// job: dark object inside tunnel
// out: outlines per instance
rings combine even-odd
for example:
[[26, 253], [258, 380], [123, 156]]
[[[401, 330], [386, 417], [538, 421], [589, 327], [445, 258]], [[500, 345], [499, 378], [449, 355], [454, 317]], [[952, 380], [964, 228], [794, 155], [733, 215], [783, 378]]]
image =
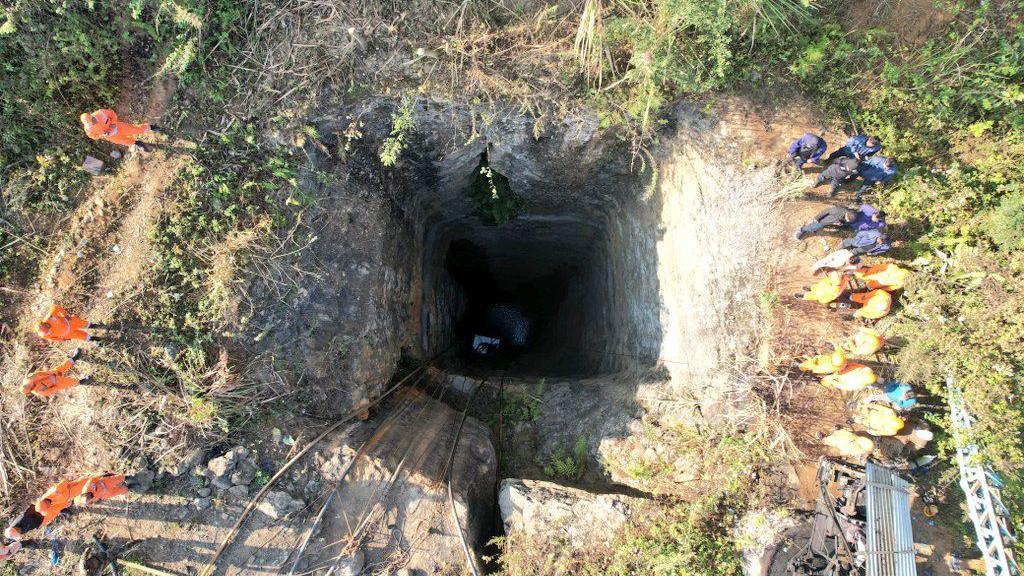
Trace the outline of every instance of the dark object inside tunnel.
[[[453, 325], [454, 335], [460, 349], [468, 360], [488, 366], [508, 368], [513, 363], [542, 353], [541, 347], [552, 345], [556, 337], [552, 332], [557, 326], [556, 319], [568, 293], [569, 284], [578, 273], [577, 267], [567, 262], [558, 264], [548, 270], [538, 270], [538, 276], [509, 274], [507, 269], [492, 270], [494, 263], [488, 254], [488, 249], [466, 238], [459, 238], [450, 243], [445, 259], [445, 270], [461, 288], [464, 295], [464, 311]], [[501, 343], [485, 353], [475, 348], [478, 335]], [[520, 256], [525, 259], [537, 259], [537, 255], [526, 250]]]

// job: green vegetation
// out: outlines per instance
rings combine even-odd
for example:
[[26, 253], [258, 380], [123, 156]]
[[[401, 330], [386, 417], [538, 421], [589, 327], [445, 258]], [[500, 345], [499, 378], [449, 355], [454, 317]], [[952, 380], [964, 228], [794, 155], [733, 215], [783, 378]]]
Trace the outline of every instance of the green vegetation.
[[507, 423], [512, 424], [519, 422], [534, 422], [541, 416], [540, 408], [543, 397], [545, 384], [544, 379], [540, 379], [534, 387], [534, 391], [519, 393], [506, 391], [502, 400], [503, 418]]
[[234, 127], [217, 142], [202, 148], [173, 186], [178, 207], [159, 223], [152, 237], [157, 255], [146, 296], [149, 305], [139, 308], [141, 324], [160, 331], [182, 348], [180, 368], [175, 375], [189, 395], [184, 418], [198, 428], [216, 428], [228, 433], [233, 420], [251, 416], [254, 405], [237, 401], [250, 396], [245, 386], [228, 375], [225, 359], [211, 356], [211, 350], [234, 332], [243, 330], [245, 320], [232, 312], [239, 298], [238, 288], [250, 279], [249, 257], [261, 241], [258, 234], [273, 234], [298, 224], [289, 206], [302, 206], [310, 200], [296, 195], [296, 172], [286, 150], [269, 152], [257, 146], [252, 125]]
[[468, 194], [476, 201], [480, 213], [486, 222], [499, 226], [504, 224], [514, 217], [522, 205], [522, 199], [511, 189], [507, 177], [491, 168], [486, 153], [482, 157], [481, 162], [474, 172], [472, 185]]
[[570, 453], [558, 446], [543, 460], [542, 465], [544, 472], [548, 477], [569, 480], [579, 480], [585, 471], [587, 455], [587, 441], [586, 437], [580, 437]]
[[668, 431], [668, 446], [696, 455], [696, 462], [703, 462], [705, 482], [700, 496], [691, 502], [664, 500], [635, 511], [625, 529], [615, 537], [607, 549], [575, 550], [556, 536], [561, 532], [552, 529], [550, 539], [535, 538], [519, 533], [494, 541], [504, 551], [499, 560], [505, 574], [512, 576], [543, 574], [576, 574], [584, 576], [649, 574], [654, 575], [718, 576], [742, 574], [742, 565], [737, 543], [732, 534], [732, 528], [746, 511], [760, 508], [765, 496], [759, 491], [751, 473], [768, 462], [770, 451], [759, 436], [752, 431], [704, 435], [683, 431]]
[[408, 145], [408, 140], [415, 127], [415, 119], [413, 115], [413, 104], [411, 100], [405, 100], [397, 111], [392, 114], [392, 128], [389, 137], [384, 140], [380, 152], [380, 159], [384, 166], [392, 167], [396, 164], [401, 154]]

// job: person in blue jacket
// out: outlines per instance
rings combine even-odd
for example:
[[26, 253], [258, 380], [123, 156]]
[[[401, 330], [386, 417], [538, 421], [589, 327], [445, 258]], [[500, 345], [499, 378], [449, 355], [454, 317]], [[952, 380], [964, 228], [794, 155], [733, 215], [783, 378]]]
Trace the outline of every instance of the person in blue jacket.
[[858, 165], [858, 175], [862, 178], [863, 182], [856, 194], [858, 201], [864, 192], [879, 183], [883, 184], [889, 182], [895, 177], [897, 170], [896, 162], [893, 158], [879, 155], [869, 158]]
[[845, 146], [836, 150], [825, 160], [830, 163], [837, 158], [842, 157], [850, 157], [862, 161], [872, 156], [881, 150], [881, 145], [880, 141], [876, 136], [854, 135], [848, 139]]
[[809, 132], [805, 134], [791, 144], [788, 150], [789, 156], [792, 162], [798, 169], [803, 170], [804, 165], [807, 161], [817, 164], [827, 148], [827, 144], [823, 137], [826, 130], [822, 130], [820, 135]]
[[883, 254], [889, 250], [891, 246], [888, 236], [879, 229], [870, 229], [858, 232], [853, 236], [847, 238], [842, 241], [838, 248], [850, 250], [853, 256], [859, 256], [863, 255], [876, 256]]
[[886, 225], [886, 214], [867, 204], [863, 204], [856, 208], [848, 208], [844, 206], [832, 206], [820, 212], [809, 222], [800, 228], [796, 234], [796, 239], [800, 240], [819, 231], [828, 226], [843, 228], [848, 228], [855, 232], [874, 229], [883, 229]]

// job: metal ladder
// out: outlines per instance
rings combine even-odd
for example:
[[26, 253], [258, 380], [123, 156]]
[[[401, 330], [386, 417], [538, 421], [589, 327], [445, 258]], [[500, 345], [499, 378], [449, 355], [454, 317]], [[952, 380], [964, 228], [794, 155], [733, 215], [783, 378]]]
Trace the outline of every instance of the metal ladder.
[[951, 421], [957, 444], [957, 459], [960, 471], [960, 484], [966, 498], [969, 515], [974, 525], [977, 536], [977, 544], [983, 555], [987, 576], [1020, 576], [1020, 571], [1006, 543], [1016, 540], [1006, 523], [1007, 511], [1000, 497], [999, 481], [981, 462], [976, 444], [968, 442], [969, 432], [973, 425], [973, 420], [964, 405], [960, 389], [954, 379], [948, 378], [947, 383]]

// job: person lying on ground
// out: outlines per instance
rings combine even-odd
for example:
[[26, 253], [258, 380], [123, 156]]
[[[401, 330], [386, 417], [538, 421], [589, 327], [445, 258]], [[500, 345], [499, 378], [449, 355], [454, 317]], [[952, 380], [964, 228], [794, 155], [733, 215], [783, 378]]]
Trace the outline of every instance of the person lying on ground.
[[842, 206], [832, 206], [818, 213], [813, 219], [798, 230], [795, 236], [798, 241], [810, 235], [814, 234], [827, 227], [832, 227], [838, 229], [847, 228], [855, 232], [873, 229], [883, 229], [886, 225], [886, 214], [867, 204], [863, 204], [855, 209]]
[[26, 377], [23, 382], [22, 391], [25, 395], [34, 395], [40, 397], [47, 397], [62, 391], [75, 387], [89, 378], [81, 379], [67, 376], [68, 372], [74, 367], [76, 359], [79, 353], [79, 349], [75, 349], [61, 365], [50, 370], [36, 372]]
[[860, 405], [854, 416], [854, 422], [863, 427], [870, 434], [874, 436], [894, 436], [904, 427], [905, 421], [891, 408], [882, 404], [871, 402], [867, 402]]
[[51, 523], [67, 508], [73, 505], [74, 499], [78, 496], [90, 478], [86, 477], [75, 480], [62, 480], [48, 490], [31, 506], [16, 519], [5, 531], [5, 537], [16, 540], [21, 538], [28, 532]]
[[49, 525], [66, 509], [74, 505], [87, 505], [127, 493], [129, 489], [135, 486], [132, 478], [127, 479], [122, 475], [94, 475], [71, 480], [63, 479], [51, 488], [9, 524], [4, 533], [5, 537], [12, 540], [19, 540], [30, 531]]
[[91, 337], [90, 329], [102, 327], [102, 324], [93, 324], [82, 318], [69, 313], [62, 306], [55, 304], [50, 309], [45, 319], [38, 323], [37, 333], [40, 337], [52, 341], [61, 341], [76, 340], [89, 341]]
[[849, 249], [853, 256], [860, 256], [864, 255], [875, 256], [881, 255], [888, 251], [891, 247], [888, 236], [880, 230], [876, 229], [858, 231], [855, 235], [846, 238], [839, 244], [838, 249]]
[[886, 263], [868, 267], [861, 267], [854, 270], [854, 277], [858, 280], [865, 283], [868, 289], [884, 289], [889, 291], [900, 290], [905, 286], [906, 282], [910, 275], [910, 271], [901, 267], [894, 263]]
[[831, 374], [843, 368], [846, 363], [846, 358], [843, 352], [840, 348], [836, 347], [833, 352], [815, 355], [809, 357], [798, 365], [799, 369], [821, 375]]
[[804, 292], [793, 295], [795, 298], [817, 302], [823, 304], [829, 304], [837, 299], [850, 288], [850, 279], [849, 275], [835, 271], [830, 271], [824, 277], [811, 286], [804, 288]]
[[859, 164], [859, 160], [851, 157], [841, 157], [827, 166], [817, 177], [812, 187], [816, 188], [826, 182], [830, 182], [829, 197], [834, 197], [842, 183], [847, 181], [856, 177]]
[[96, 140], [103, 139], [115, 144], [128, 147], [137, 145], [144, 151], [148, 150], [144, 143], [137, 142], [139, 137], [149, 132], [158, 132], [162, 130], [157, 126], [146, 123], [140, 124], [132, 124], [119, 121], [115, 111], [108, 109], [100, 109], [90, 114], [84, 113], [80, 116], [83, 128], [89, 138]]
[[791, 161], [798, 169], [803, 170], [804, 164], [808, 162], [818, 164], [821, 157], [827, 149], [827, 144], [823, 137], [826, 130], [822, 129], [820, 135], [808, 132], [792, 143], [788, 149], [788, 153]]
[[125, 476], [120, 474], [90, 477], [83, 487], [81, 493], [76, 497], [75, 502], [78, 505], [90, 505], [95, 502], [110, 499], [125, 494], [129, 491]]
[[854, 256], [849, 249], [842, 249], [831, 252], [814, 263], [811, 267], [811, 273], [817, 275], [821, 270], [830, 271], [845, 271], [852, 270], [854, 265], [860, 262], [860, 256]]
[[888, 183], [894, 178], [897, 172], [897, 166], [894, 158], [878, 155], [862, 161], [858, 167], [858, 175], [862, 178], [862, 183], [856, 192], [856, 198], [859, 202], [861, 197], [866, 191], [877, 185]]
[[832, 448], [842, 457], [858, 457], [870, 455], [874, 448], [874, 444], [873, 440], [865, 436], [860, 435], [846, 429], [838, 429], [828, 436], [822, 439], [823, 444]]
[[847, 362], [841, 369], [834, 373], [827, 375], [822, 378], [822, 383], [824, 386], [846, 392], [852, 392], [861, 390], [875, 383], [877, 379], [875, 374], [871, 368], [865, 365], [853, 362]]
[[879, 139], [875, 136], [855, 135], [848, 139], [845, 145], [835, 151], [825, 160], [830, 163], [837, 159], [842, 157], [853, 158], [862, 161], [875, 154], [881, 150], [881, 144]]
[[887, 315], [891, 309], [892, 301], [892, 297], [887, 291], [880, 289], [876, 289], [868, 292], [854, 293], [849, 295], [850, 300], [855, 306], [855, 310], [852, 316], [854, 318], [861, 318], [867, 320], [877, 320]]
[[884, 345], [885, 341], [880, 331], [871, 327], [863, 326], [859, 326], [855, 332], [848, 338], [842, 342], [841, 347], [847, 353], [854, 356], [869, 356], [878, 352]]

